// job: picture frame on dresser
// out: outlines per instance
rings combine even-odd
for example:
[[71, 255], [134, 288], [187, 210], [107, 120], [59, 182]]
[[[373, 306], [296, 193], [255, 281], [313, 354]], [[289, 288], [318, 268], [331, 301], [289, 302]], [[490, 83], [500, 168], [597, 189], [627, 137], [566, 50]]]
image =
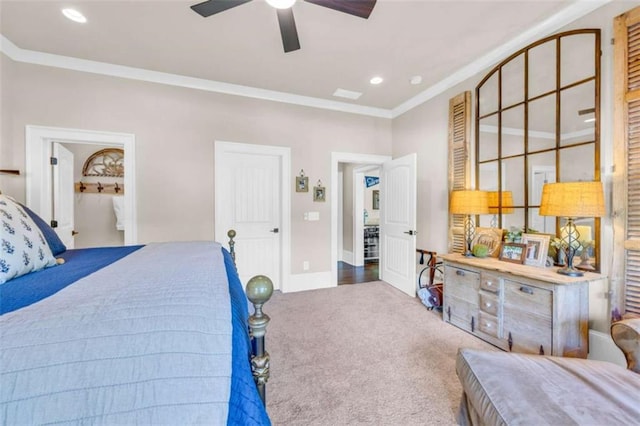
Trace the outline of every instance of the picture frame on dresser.
[[526, 250], [527, 246], [525, 244], [517, 243], [504, 243], [501, 248], [500, 253], [499, 259], [503, 261], [519, 264], [524, 264], [525, 259], [526, 255]]
[[526, 250], [524, 263], [527, 265], [539, 267], [545, 267], [550, 240], [550, 236], [546, 234], [530, 234], [524, 233], [522, 236], [522, 243], [526, 245]]

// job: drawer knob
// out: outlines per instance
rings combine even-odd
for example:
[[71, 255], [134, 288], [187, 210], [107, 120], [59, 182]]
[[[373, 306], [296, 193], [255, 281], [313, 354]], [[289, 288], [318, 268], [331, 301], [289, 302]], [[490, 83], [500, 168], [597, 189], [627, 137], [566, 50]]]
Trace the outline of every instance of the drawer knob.
[[461, 270], [457, 270], [456, 273], [456, 275], [460, 276], [464, 276], [465, 274], [465, 272]]
[[491, 323], [485, 323], [485, 327], [487, 328], [491, 328], [492, 327]]
[[493, 285], [492, 281], [487, 281], [486, 284], [488, 287], [492, 287]]
[[490, 307], [493, 305], [489, 302], [485, 302], [485, 307], [489, 308]]

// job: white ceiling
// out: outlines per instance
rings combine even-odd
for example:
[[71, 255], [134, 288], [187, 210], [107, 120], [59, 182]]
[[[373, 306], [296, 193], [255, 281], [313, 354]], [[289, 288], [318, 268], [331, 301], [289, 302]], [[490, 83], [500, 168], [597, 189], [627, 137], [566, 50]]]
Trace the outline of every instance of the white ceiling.
[[[204, 19], [189, 8], [199, 0], [142, 1], [56, 0], [39, 1], [21, 0], [0, 0], [0, 29], [3, 52], [16, 59], [28, 62], [34, 51], [255, 88], [314, 98], [320, 104], [334, 102], [362, 107], [394, 116], [421, 102], [437, 89], [463, 80], [465, 70], [475, 65], [474, 73], [487, 66], [519, 47], [608, 2], [610, 0], [581, 1], [558, 0], [499, 1], [477, 0], [379, 0], [368, 20], [352, 16], [299, 0], [293, 8], [302, 50], [284, 54], [275, 11], [262, 0], [256, 0]], [[87, 24], [78, 24], [64, 18], [60, 9], [72, 6], [89, 18]], [[332, 97], [333, 92], [338, 88], [361, 92], [363, 96], [354, 101]], [[380, 85], [371, 86], [368, 80], [377, 74], [386, 80]], [[412, 86], [409, 81], [414, 74], [422, 76], [422, 84]], [[244, 88], [240, 91], [252, 97], [252, 89]]]

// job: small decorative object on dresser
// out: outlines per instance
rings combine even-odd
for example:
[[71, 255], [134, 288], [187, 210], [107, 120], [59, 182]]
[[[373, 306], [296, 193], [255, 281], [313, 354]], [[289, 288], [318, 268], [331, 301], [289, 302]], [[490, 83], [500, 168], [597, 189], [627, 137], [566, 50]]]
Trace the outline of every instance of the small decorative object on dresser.
[[475, 232], [475, 236], [472, 242], [472, 248], [478, 244], [487, 246], [488, 250], [488, 256], [497, 258], [500, 254], [501, 243], [503, 235], [503, 229], [499, 228], [493, 228], [477, 227]]
[[501, 250], [500, 255], [500, 260], [519, 264], [523, 264], [525, 259], [526, 253], [526, 245], [519, 243], [504, 243]]
[[550, 235], [542, 234], [526, 234], [522, 234], [522, 243], [526, 245], [525, 264], [533, 266], [543, 267], [545, 266], [549, 245]]

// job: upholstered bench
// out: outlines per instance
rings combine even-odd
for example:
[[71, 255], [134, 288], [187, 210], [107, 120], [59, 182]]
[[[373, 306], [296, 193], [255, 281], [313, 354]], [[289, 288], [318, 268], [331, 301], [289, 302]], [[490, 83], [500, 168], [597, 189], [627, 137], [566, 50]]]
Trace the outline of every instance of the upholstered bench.
[[625, 425], [640, 424], [640, 319], [621, 321], [612, 325], [611, 332], [615, 342], [624, 352], [628, 362], [628, 370], [610, 362], [571, 358], [460, 349], [457, 356], [456, 371], [462, 384], [463, 392], [458, 419], [460, 425]]

